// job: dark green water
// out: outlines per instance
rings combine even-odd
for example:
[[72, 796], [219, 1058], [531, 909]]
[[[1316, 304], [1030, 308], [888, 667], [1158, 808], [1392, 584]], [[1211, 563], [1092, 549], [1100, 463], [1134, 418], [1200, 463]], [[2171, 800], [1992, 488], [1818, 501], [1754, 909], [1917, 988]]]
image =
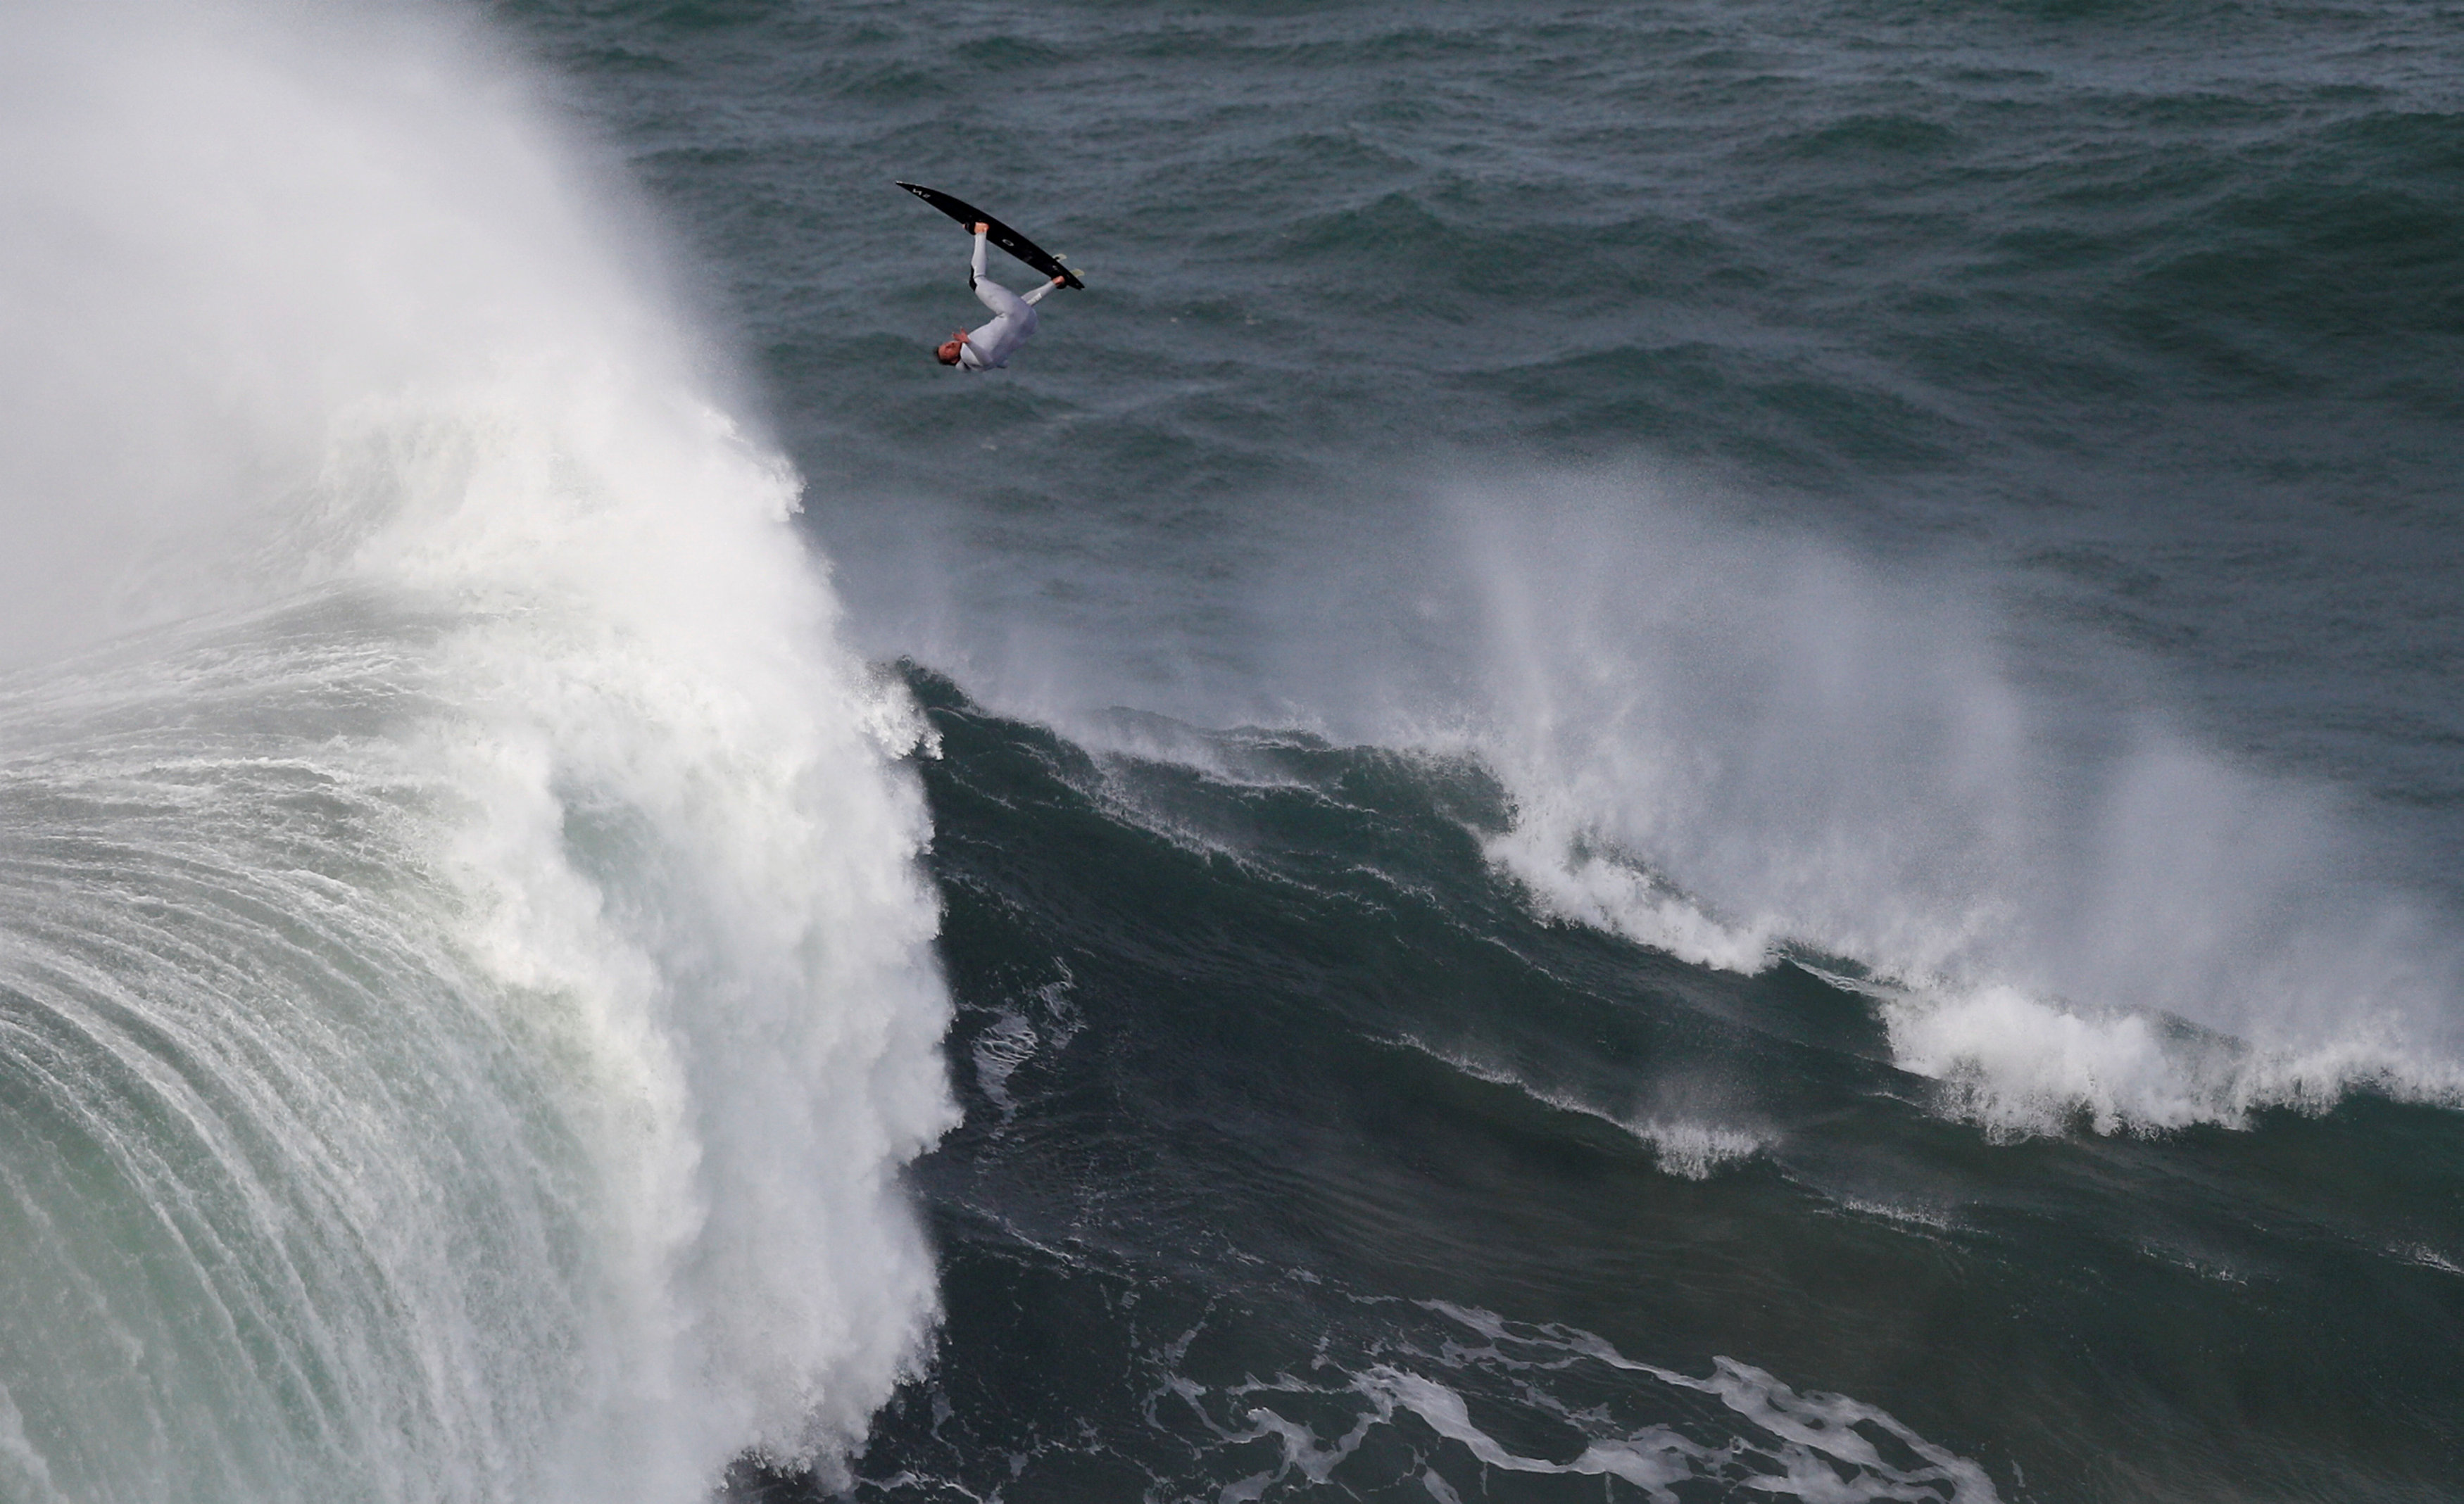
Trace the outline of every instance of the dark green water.
[[[2448, 4], [1161, 5], [532, 4], [504, 10], [674, 227], [715, 320], [743, 339], [864, 646], [907, 667], [943, 739], [925, 774], [966, 1121], [915, 1173], [938, 1238], [947, 1318], [931, 1367], [886, 1409], [848, 1486], [868, 1499], [1591, 1498], [2433, 1499], [2464, 1494], [2464, 1120], [2457, 1111], [2464, 403], [2464, 11]], [[971, 315], [960, 235], [889, 185], [902, 177], [960, 192], [1088, 268], [1007, 374], [944, 373], [927, 347]], [[804, 1498], [831, 1482], [745, 1473], [747, 1493]]]

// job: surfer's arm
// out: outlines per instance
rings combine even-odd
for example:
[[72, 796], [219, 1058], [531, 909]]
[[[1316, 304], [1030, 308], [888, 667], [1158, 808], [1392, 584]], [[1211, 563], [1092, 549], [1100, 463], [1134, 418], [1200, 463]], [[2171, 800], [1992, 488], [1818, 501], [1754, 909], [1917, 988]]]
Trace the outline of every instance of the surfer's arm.
[[1063, 279], [1057, 276], [1048, 281], [1041, 283], [1023, 295], [1023, 301], [1029, 304], [1035, 303], [1058, 286], [1064, 285]]

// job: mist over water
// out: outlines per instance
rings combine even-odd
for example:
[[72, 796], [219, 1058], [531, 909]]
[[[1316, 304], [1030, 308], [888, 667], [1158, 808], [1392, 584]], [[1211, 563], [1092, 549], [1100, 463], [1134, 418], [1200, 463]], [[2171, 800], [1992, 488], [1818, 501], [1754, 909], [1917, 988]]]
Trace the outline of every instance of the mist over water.
[[[2447, 1098], [2456, 1053], [2454, 700], [2451, 423], [2429, 391], [2453, 340], [2453, 40], [2421, 6], [2356, 6], [2251, 19], [2216, 7], [1947, 15], [1846, 3], [1809, 12], [1673, 5], [1617, 16], [1520, 17], [1469, 2], [1430, 11], [1168, 17], [1134, 10], [949, 13], [942, 42], [868, 8], [674, 28], [539, 6], [535, 23], [580, 73], [630, 68], [602, 109], [660, 190], [696, 212], [776, 384], [790, 445], [817, 475], [814, 523], [847, 567], [856, 640], [946, 671], [988, 703], [1109, 744], [1083, 713], [1119, 704], [1207, 725], [1296, 726], [1347, 741], [1470, 749], [1510, 784], [1525, 824], [1500, 855], [1570, 914], [1738, 965], [1795, 944], [1924, 992], [1903, 1017], [2007, 988], [2030, 1038], [2092, 1038], [2103, 1063], [2014, 1093], [2091, 1103], [2102, 1123], [2234, 1119], [2255, 1101], [2330, 1101], [2351, 1080]], [[1016, 188], [1104, 285], [1056, 306], [1032, 360], [998, 388], [934, 383], [906, 333], [947, 294], [948, 240], [869, 185], [933, 174]], [[1903, 1058], [1933, 1071], [2002, 1056], [1914, 1033]], [[2219, 1063], [2166, 1016], [2259, 1053]], [[2144, 1048], [2108, 1011], [2147, 1018]]]
[[[1888, 1474], [1791, 1452], [1776, 1432], [1583, 1355], [1611, 1351], [1696, 1382], [1748, 1371], [1944, 1448], [2010, 1499], [2453, 1497], [2457, 1000], [2456, 517], [2456, 31], [2441, 7], [1661, 5], [1570, 12], [1469, 1], [1194, 11], [1124, 5], [583, 8], [529, 0], [513, 12], [704, 252], [760, 368], [866, 653], [905, 658], [945, 751], [928, 765], [963, 1123], [916, 1171], [940, 1241], [948, 1319], [932, 1370], [882, 1412], [854, 1492], [878, 1500], [1352, 1497], [1965, 1496], [1868, 1423]], [[1089, 270], [1000, 381], [939, 381], [923, 345], [964, 302], [961, 246], [888, 180], [965, 193]], [[1547, 1352], [1470, 1342], [1430, 1302], [1552, 1326]]]
[[949, 1122], [920, 794], [897, 764], [920, 732], [905, 698], [835, 643], [835, 601], [789, 523], [797, 479], [712, 403], [717, 379], [661, 291], [628, 208], [580, 169], [495, 47], [454, 13], [63, 4], [13, 18], [8, 75], [5, 509], [9, 678], [0, 687], [0, 1494], [12, 1500], [697, 1498], [743, 1450], [834, 1460], [913, 1361], [935, 1306], [930, 1254], [894, 1177]]
[[[2420, 884], [2429, 855], [2418, 834], [2337, 787], [2230, 755], [2181, 712], [2182, 687], [2145, 655], [2030, 610], [2021, 581], [1969, 551], [1945, 548], [1877, 557], [1768, 516], [1699, 475], [1630, 469], [1428, 483], [1423, 503], [1391, 505], [1374, 540], [1287, 526], [1157, 622], [1095, 581], [1052, 602], [980, 599], [958, 614], [916, 589], [923, 611], [862, 628], [955, 672], [989, 704], [1060, 726], [1084, 744], [1152, 755], [1205, 755], [1100, 713], [1113, 704], [1161, 710], [1199, 725], [1292, 725], [1341, 740], [1470, 755], [1504, 780], [1514, 815], [1486, 850], [1546, 913], [1608, 929], [1703, 965], [1752, 972], [1794, 953], [1870, 977], [1904, 1066], [1965, 1083], [1962, 1106], [2000, 1132], [2055, 1132], [2081, 1108], [2102, 1131], [2233, 1121], [2269, 1104], [2326, 1105], [2354, 1084], [2441, 1101], [2456, 1101], [2463, 971], [2453, 894]], [[907, 559], [920, 576], [947, 560]]]
[[[1469, 1], [1194, 11], [1119, 4], [36, 5], [1, 58], [0, 547], [0, 1498], [1141, 1500], [2452, 1498], [2464, 1346], [2456, 720], [2454, 29], [2437, 5], [1918, 8], [1675, 3], [1566, 14]], [[1089, 270], [1007, 373], [960, 379], [926, 355], [969, 299], [962, 237], [888, 185], [902, 177], [975, 196]]]
[[[2328, 1102], [2353, 1081], [2453, 1101], [2463, 979], [2449, 900], [2405, 885], [2405, 834], [2333, 788], [2233, 763], [2166, 711], [2164, 679], [2110, 645], [2013, 623], [1991, 577], [1947, 559], [1866, 563], [1808, 539], [1690, 516], [1648, 491], [1552, 512], [1527, 504], [1487, 509], [1472, 522], [1465, 554], [1481, 572], [1483, 751], [1518, 799], [1516, 829], [1490, 847], [1553, 910], [1710, 964], [1756, 969], [1788, 946], [1846, 959], [1906, 991], [1886, 1004], [1902, 1062], [1929, 1076], [1970, 1075], [1995, 1122], [2050, 1129], [2083, 1103], [2105, 1131], [2239, 1116], [2268, 1101]], [[2255, 1051], [2172, 1035], [2166, 1017], [2229, 1035]]]

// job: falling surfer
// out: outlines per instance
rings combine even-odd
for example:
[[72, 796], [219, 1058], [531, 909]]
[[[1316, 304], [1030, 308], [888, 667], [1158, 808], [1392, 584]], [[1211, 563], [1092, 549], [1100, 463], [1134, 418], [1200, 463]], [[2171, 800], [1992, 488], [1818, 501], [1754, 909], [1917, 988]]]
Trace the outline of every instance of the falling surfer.
[[[973, 230], [974, 244], [969, 278], [971, 288], [996, 317], [972, 332], [961, 329], [936, 348], [935, 357], [942, 364], [972, 370], [1004, 368], [1010, 356], [1035, 332], [1039, 320], [1034, 305], [1056, 287], [1083, 288], [1084, 283], [1059, 260], [1006, 226], [949, 195], [903, 182], [899, 185]], [[1021, 296], [986, 275], [986, 246], [995, 244], [1050, 278]]]
[[972, 332], [961, 329], [935, 350], [939, 363], [974, 370], [1006, 367], [1008, 357], [1035, 332], [1039, 319], [1034, 305], [1054, 288], [1069, 285], [1062, 274], [1036, 286], [1023, 296], [993, 281], [984, 272], [989, 225], [980, 222], [974, 226], [974, 247], [969, 284], [979, 297], [997, 316]]

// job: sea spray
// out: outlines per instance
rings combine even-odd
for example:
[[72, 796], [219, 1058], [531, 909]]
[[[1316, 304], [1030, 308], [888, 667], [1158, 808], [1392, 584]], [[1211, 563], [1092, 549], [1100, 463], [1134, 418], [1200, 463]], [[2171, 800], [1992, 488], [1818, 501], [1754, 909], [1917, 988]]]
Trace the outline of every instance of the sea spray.
[[[2013, 577], [1971, 552], [1905, 548], [1890, 558], [1762, 518], [1712, 482], [1638, 468], [1432, 483], [1423, 511], [1399, 510], [1374, 555], [1296, 529], [1255, 572], [1247, 619], [1227, 643], [1188, 645], [1168, 684], [1121, 657], [1121, 632], [1074, 639], [1044, 622], [1022, 628], [1043, 654], [1032, 669], [1009, 666], [1003, 619], [981, 620], [931, 650], [981, 672], [970, 688], [1100, 749], [1189, 762], [1240, 780], [1204, 740], [1090, 708], [1110, 700], [1162, 706], [1199, 724], [1292, 724], [1338, 740], [1430, 750], [1489, 769], [1503, 782], [1510, 817], [1478, 833], [1489, 860], [1545, 915], [1617, 933], [1697, 965], [1751, 973], [1791, 953], [1886, 981], [1903, 1005], [1884, 1014], [1905, 1068], [1959, 1083], [1943, 1100], [2001, 1131], [2082, 1121], [2109, 1127], [2242, 1121], [2255, 1106], [2332, 1104], [2350, 1087], [2454, 1101], [2464, 963], [2441, 900], [2394, 876], [2418, 866], [2403, 832], [2339, 789], [2225, 756], [2188, 724], [2159, 666], [2014, 604]], [[1954, 1023], [2048, 1021], [1994, 1045]], [[2029, 1000], [2019, 1012], [1938, 1004], [1991, 994]], [[2037, 1069], [2059, 1057], [2083, 1062], [2055, 1081]]]
[[898, 765], [920, 730], [905, 698], [835, 643], [831, 593], [788, 529], [796, 480], [716, 407], [697, 347], [625, 251], [632, 231], [457, 22], [118, 5], [41, 8], [16, 51], [9, 257], [10, 389], [47, 392], [8, 420], [11, 676], [0, 693], [0, 1381], [11, 1400], [6, 1476], [80, 1499], [691, 1499], [745, 1449], [829, 1467], [917, 1354], [934, 1311], [933, 1267], [896, 1175], [949, 1122], [921, 796]]
[[2382, 875], [2399, 833], [2369, 826], [2334, 790], [2234, 764], [2180, 730], [2146, 665], [2070, 632], [2021, 632], [1987, 571], [1941, 557], [1883, 565], [1809, 536], [1727, 519], [1661, 484], [1633, 480], [1458, 502], [1458, 556], [1477, 586], [1476, 694], [1458, 732], [1508, 784], [1516, 818], [1486, 849], [1548, 913], [1610, 929], [1701, 964], [1752, 971], [1788, 950], [1841, 958], [1892, 985], [1883, 1014], [1903, 1066], [1959, 1083], [1950, 1100], [1998, 1132], [2051, 1131], [2079, 1113], [2101, 1129], [2240, 1121], [2254, 1106], [2331, 1104], [2349, 1085], [2453, 1101], [2464, 962], [2432, 901]]

